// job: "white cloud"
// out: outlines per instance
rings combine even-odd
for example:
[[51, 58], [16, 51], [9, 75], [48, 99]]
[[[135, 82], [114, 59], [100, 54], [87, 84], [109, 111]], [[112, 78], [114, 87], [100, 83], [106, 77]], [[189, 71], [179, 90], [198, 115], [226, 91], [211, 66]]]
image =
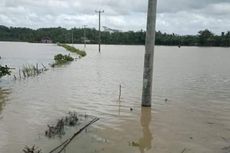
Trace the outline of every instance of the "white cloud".
[[[146, 21], [146, 12], [148, 0], [0, 0], [0, 24], [8, 26], [20, 26], [33, 28], [48, 27], [57, 27], [59, 26], [68, 28], [75, 27], [80, 27], [86, 24], [90, 27], [97, 27], [98, 21], [98, 17], [94, 10], [103, 9], [106, 11], [102, 16], [102, 24], [105, 26], [122, 30], [136, 30], [145, 29]], [[230, 26], [230, 4], [229, 0], [158, 0], [157, 29], [164, 32], [184, 34], [196, 34], [198, 30], [208, 28], [216, 33], [220, 33], [222, 31], [228, 31]]]

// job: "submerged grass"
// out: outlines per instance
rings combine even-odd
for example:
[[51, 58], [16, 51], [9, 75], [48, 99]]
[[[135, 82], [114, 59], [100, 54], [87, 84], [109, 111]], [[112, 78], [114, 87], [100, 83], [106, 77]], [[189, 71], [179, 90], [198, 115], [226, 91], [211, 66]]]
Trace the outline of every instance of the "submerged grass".
[[60, 46], [71, 52], [75, 53], [81, 56], [82, 57], [86, 56], [87, 55], [85, 51], [83, 50], [78, 49], [72, 46], [70, 46], [66, 44], [58, 44], [58, 46]]
[[46, 137], [51, 138], [57, 136], [61, 137], [61, 136], [65, 134], [65, 130], [64, 132], [65, 127], [72, 127], [77, 125], [78, 122], [79, 124], [79, 115], [78, 117], [77, 113], [73, 112], [69, 112], [68, 114], [69, 115], [64, 117], [60, 119], [59, 119], [55, 125], [48, 125], [48, 129], [45, 132], [45, 136], [48, 136]]
[[25, 65], [22, 67], [22, 71], [24, 78], [34, 76], [39, 74], [39, 73], [35, 66], [33, 65]]
[[35, 145], [31, 147], [25, 146], [25, 148], [23, 150], [24, 153], [41, 153], [43, 152], [39, 149], [38, 149]]
[[[34, 65], [33, 64], [29, 64], [27, 65], [22, 65], [24, 66], [20, 69], [19, 70], [19, 76], [20, 80], [22, 78], [27, 78], [37, 76], [43, 72], [48, 70], [42, 63], [43, 68], [39, 68], [38, 64]], [[14, 75], [15, 80], [18, 78]]]

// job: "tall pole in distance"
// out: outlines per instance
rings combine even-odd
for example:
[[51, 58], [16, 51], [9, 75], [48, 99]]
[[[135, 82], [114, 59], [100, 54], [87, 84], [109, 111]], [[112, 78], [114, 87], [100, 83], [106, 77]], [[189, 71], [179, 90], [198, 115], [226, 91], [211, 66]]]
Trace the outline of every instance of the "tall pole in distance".
[[71, 32], [72, 32], [72, 47], [73, 45], [73, 28]]
[[104, 13], [104, 10], [100, 10], [98, 11], [94, 11], [99, 14], [99, 33], [98, 38], [99, 36], [98, 40], [99, 48], [99, 54], [101, 51], [101, 13]]
[[87, 25], [82, 26], [84, 27], [84, 48], [86, 48], [86, 27]]
[[151, 107], [152, 91], [152, 84], [153, 66], [154, 55], [155, 37], [156, 19], [157, 0], [149, 0], [148, 2], [148, 6], [147, 25], [146, 38], [145, 51], [144, 68], [143, 81], [142, 100], [142, 106], [147, 107]]

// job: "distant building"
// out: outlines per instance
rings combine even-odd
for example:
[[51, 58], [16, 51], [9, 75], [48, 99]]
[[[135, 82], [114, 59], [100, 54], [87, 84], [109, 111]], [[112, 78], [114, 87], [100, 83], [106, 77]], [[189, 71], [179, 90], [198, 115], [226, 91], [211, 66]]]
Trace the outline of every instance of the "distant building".
[[46, 37], [45, 37], [41, 39], [41, 43], [52, 43], [54, 42], [50, 39], [52, 38]]

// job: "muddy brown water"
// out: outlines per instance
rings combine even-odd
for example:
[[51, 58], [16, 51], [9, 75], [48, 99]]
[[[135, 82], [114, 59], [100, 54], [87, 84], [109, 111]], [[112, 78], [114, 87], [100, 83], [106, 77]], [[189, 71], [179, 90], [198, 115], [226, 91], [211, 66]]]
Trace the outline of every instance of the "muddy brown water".
[[[21, 152], [25, 145], [37, 145], [46, 153], [65, 139], [49, 139], [44, 136], [44, 131], [49, 123], [65, 115], [70, 111], [97, 116], [101, 119], [94, 124], [86, 131], [74, 139], [66, 149], [66, 153], [82, 152], [87, 153], [118, 153], [211, 153], [228, 153], [230, 149], [230, 86], [230, 53], [229, 48], [169, 47], [156, 46], [154, 66], [154, 83], [152, 108], [140, 108], [141, 97], [144, 51], [144, 46], [118, 46], [108, 45], [102, 46], [102, 53], [98, 54], [96, 45], [87, 45], [87, 57], [64, 66], [50, 70], [36, 77], [23, 80], [14, 81], [9, 78], [5, 78], [1, 81], [0, 102], [0, 153], [15, 153]], [[69, 54], [62, 49], [54, 45], [19, 43], [10, 43], [0, 42], [0, 51], [2, 58], [0, 62], [17, 67], [24, 64], [37, 62], [47, 64], [52, 61], [53, 56], [58, 52]], [[121, 102], [118, 101], [120, 83], [122, 87]], [[76, 129], [71, 129], [66, 137], [70, 136]], [[82, 44], [75, 47], [82, 48]], [[164, 102], [166, 97], [168, 101]]]

